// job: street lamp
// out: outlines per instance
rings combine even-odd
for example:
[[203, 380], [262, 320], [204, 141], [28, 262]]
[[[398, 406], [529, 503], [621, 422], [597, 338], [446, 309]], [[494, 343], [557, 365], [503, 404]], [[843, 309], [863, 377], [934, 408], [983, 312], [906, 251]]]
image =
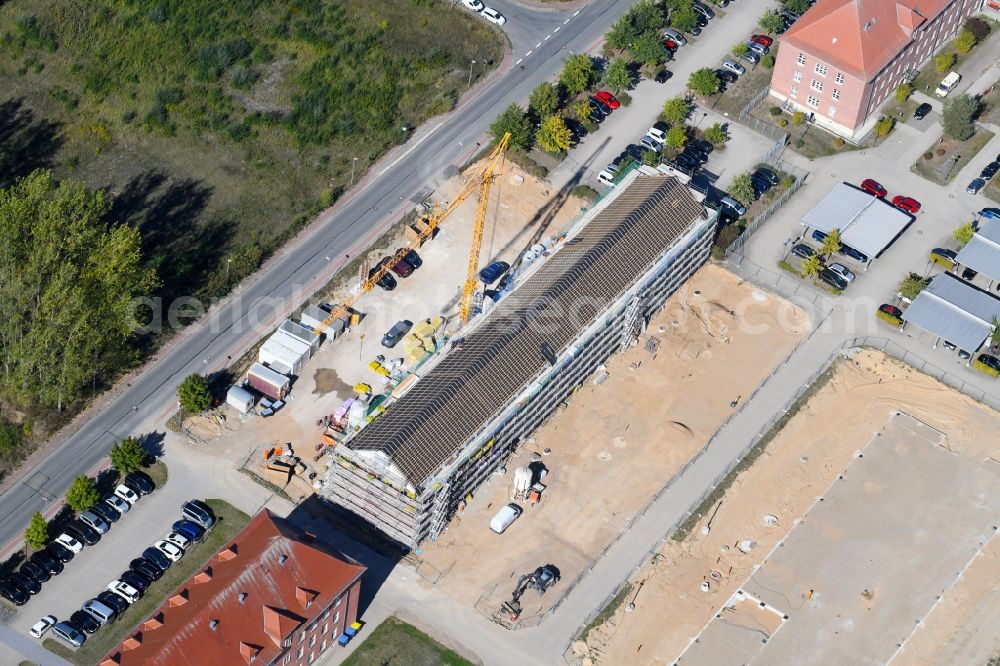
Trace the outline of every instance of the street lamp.
[[474, 63], [475, 65], [477, 61], [474, 59], [470, 61], [470, 66], [469, 79], [467, 87], [471, 87], [471, 81], [473, 73], [473, 69]]
[[701, 117], [696, 125], [696, 129], [699, 127], [701, 122], [706, 118], [708, 114], [707, 112], [703, 112], [702, 117]]
[[357, 157], [354, 157], [352, 161], [352, 167], [350, 181], [351, 186], [353, 183], [355, 172], [355, 166], [358, 159]]
[[228, 260], [227, 258], [227, 281], [226, 279], [227, 284], [227, 286], [230, 280], [230, 271], [232, 260], [230, 257]]

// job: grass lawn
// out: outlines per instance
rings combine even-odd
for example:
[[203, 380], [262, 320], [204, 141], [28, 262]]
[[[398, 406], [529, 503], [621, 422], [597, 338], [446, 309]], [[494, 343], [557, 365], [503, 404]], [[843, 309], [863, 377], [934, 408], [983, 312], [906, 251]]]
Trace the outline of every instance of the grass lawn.
[[[910, 168], [914, 172], [935, 183], [943, 185], [952, 181], [969, 161], [993, 138], [994, 134], [988, 130], [977, 128], [975, 134], [968, 140], [961, 142], [945, 137], [928, 152], [934, 156], [928, 160], [923, 156]], [[942, 178], [936, 168], [955, 154], [961, 155], [948, 174], [948, 178]], [[940, 149], [945, 150], [943, 155], [937, 154]]]
[[160, 461], [156, 461], [152, 465], [142, 468], [142, 471], [151, 477], [156, 488], [161, 488], [168, 482], [168, 470], [166, 465]]
[[[783, 110], [779, 115], [771, 115], [770, 108], [780, 108], [780, 102], [772, 97], [766, 97], [754, 110], [752, 115], [759, 120], [768, 123], [789, 134], [788, 147], [798, 153], [810, 159], [834, 155], [840, 153], [858, 149], [858, 147], [846, 142], [841, 143], [837, 137], [824, 130], [805, 122], [799, 125], [793, 124], [793, 114]], [[785, 126], [781, 126], [782, 119], [786, 122]]]
[[712, 102], [711, 106], [717, 113], [728, 114], [729, 118], [736, 120], [741, 110], [763, 89], [769, 86], [772, 74], [772, 70], [759, 65], [754, 68], [750, 69], [733, 84], [730, 84], [726, 91], [720, 95]]
[[203, 542], [189, 549], [181, 560], [173, 564], [159, 581], [154, 582], [139, 601], [128, 608], [123, 616], [114, 623], [89, 636], [84, 646], [77, 651], [51, 638], [44, 640], [43, 647], [78, 666], [91, 666], [129, 635], [183, 583], [206, 564], [210, 558], [249, 523], [250, 517], [224, 501], [210, 498], [207, 502], [211, 506], [219, 521]]
[[473, 666], [473, 662], [468, 661], [457, 653], [445, 647], [418, 629], [391, 615], [366, 636], [361, 646], [342, 662], [343, 666]]

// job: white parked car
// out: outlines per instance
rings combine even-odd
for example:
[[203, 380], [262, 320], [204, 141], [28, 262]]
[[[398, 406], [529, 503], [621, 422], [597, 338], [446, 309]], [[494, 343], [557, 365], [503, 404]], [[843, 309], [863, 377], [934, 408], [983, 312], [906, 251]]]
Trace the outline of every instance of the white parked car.
[[120, 580], [115, 580], [107, 585], [107, 589], [121, 597], [131, 604], [139, 600], [142, 596], [141, 592], [132, 586], [125, 582]]
[[62, 533], [54, 539], [55, 542], [65, 547], [74, 553], [78, 553], [82, 551], [83, 547], [83, 544], [66, 533]]
[[176, 532], [172, 532], [165, 537], [165, 541], [173, 544], [182, 549], [186, 549], [190, 544], [190, 540], [186, 537]]
[[57, 623], [57, 618], [52, 615], [47, 615], [34, 624], [29, 631], [30, 635], [35, 638], [40, 638], [53, 626]]
[[481, 12], [482, 15], [486, 20], [501, 26], [506, 23], [506, 18], [498, 11], [490, 7], [484, 7]]
[[605, 169], [600, 172], [597, 177], [599, 182], [608, 186], [614, 186], [614, 182], [615, 174]]
[[139, 500], [139, 496], [135, 492], [125, 485], [121, 483], [114, 491], [114, 495], [127, 502], [131, 505], [133, 505]]
[[665, 143], [667, 133], [669, 129], [669, 125], [663, 121], [659, 121], [647, 130], [646, 135], [655, 141], [661, 144]]
[[131, 504], [128, 502], [115, 495], [109, 495], [103, 499], [104, 502], [116, 510], [121, 514], [127, 513], [131, 509]]
[[726, 59], [721, 63], [721, 67], [739, 76], [743, 75], [746, 71], [745, 68], [734, 60], [730, 59]]
[[652, 137], [647, 135], [642, 137], [639, 145], [653, 152], [658, 154], [662, 152], [663, 148], [663, 143], [656, 140]]
[[854, 281], [856, 276], [853, 272], [843, 265], [839, 263], [833, 263], [828, 266], [829, 270], [843, 278], [846, 282], [850, 283]]
[[474, 11], [479, 12], [483, 10], [485, 6], [480, 0], [461, 0], [463, 5], [467, 8]]
[[177, 561], [183, 556], [183, 550], [176, 545], [166, 540], [161, 540], [152, 545], [174, 563]]

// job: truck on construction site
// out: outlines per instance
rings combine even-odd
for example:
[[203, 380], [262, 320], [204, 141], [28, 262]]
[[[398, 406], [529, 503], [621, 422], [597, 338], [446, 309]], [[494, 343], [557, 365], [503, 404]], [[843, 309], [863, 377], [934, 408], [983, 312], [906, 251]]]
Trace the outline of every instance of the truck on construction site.
[[247, 377], [247, 383], [256, 391], [274, 400], [283, 400], [290, 390], [290, 378], [260, 363], [256, 363], [250, 367]]

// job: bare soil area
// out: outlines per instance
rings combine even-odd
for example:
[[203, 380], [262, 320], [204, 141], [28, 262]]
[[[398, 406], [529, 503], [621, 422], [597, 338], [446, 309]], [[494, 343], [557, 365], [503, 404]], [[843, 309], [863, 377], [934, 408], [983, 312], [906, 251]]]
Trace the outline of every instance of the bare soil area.
[[[895, 412], [902, 412], [943, 433], [942, 447], [969, 465], [1000, 475], [1000, 444], [995, 435], [1000, 424], [1000, 415], [925, 375], [876, 351], [865, 351], [836, 363], [824, 384], [772, 440], [756, 463], [736, 480], [717, 509], [707, 536], [698, 528], [683, 542], [669, 542], [633, 584], [643, 584], [631, 614], [619, 609], [608, 622], [588, 632], [589, 659], [599, 663], [672, 664], [775, 547], [828, 489]], [[940, 600], [911, 635], [894, 637], [905, 642], [894, 663], [917, 664], [984, 663], [1000, 646], [995, 629], [1000, 588], [1000, 543], [993, 538], [971, 562], [950, 588], [928, 591], [915, 578], [909, 596], [942, 595]], [[869, 590], [857, 600], [863, 611], [883, 604], [885, 594], [907, 594], [899, 590]], [[815, 602], [807, 585], [787, 604], [793, 611]], [[748, 539], [756, 544], [747, 554], [734, 546]], [[870, 548], [892, 548], [875, 537], [866, 542]], [[850, 538], [850, 533], [824, 534], [835, 542]], [[886, 490], [886, 484], [869, 483], [872, 494]], [[704, 582], [710, 582], [710, 591], [702, 592]], [[817, 568], [835, 565], [816, 561]]]
[[[422, 573], [440, 575], [437, 585], [461, 602], [489, 614], [509, 598], [517, 578], [547, 563], [559, 568], [562, 580], [543, 597], [531, 590], [523, 597], [523, 622], [552, 606], [581, 572], [609, 545], [665, 484], [706, 442], [732, 410], [731, 400], [751, 394], [808, 331], [811, 325], [804, 313], [786, 301], [757, 289], [715, 264], [702, 268], [667, 304], [635, 346], [607, 362], [607, 378], [598, 385], [593, 380], [581, 386], [564, 407], [508, 463], [506, 475], [495, 477], [482, 489], [438, 541], [424, 547]], [[513, 470], [548, 449], [549, 454], [539, 457], [549, 472], [542, 482], [547, 486], [538, 505], [522, 502], [525, 512], [502, 536], [491, 531], [487, 524], [500, 507], [509, 502]]]

